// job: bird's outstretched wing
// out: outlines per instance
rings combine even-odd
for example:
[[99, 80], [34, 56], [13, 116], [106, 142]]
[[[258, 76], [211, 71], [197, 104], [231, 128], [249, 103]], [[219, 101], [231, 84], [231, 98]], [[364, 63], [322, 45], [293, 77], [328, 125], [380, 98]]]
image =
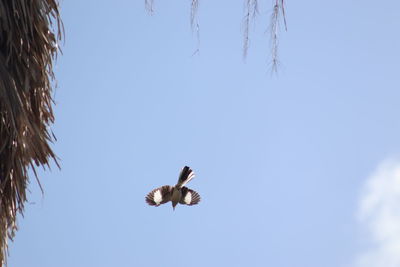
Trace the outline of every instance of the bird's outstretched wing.
[[199, 194], [193, 190], [190, 189], [186, 187], [182, 187], [181, 191], [182, 193], [181, 198], [179, 202], [180, 204], [191, 205], [195, 205], [199, 203], [201, 199]]
[[173, 187], [168, 185], [166, 185], [159, 188], [157, 188], [151, 191], [146, 197], [146, 201], [149, 205], [154, 206], [158, 206], [162, 204], [166, 203], [171, 200], [171, 196]]
[[195, 175], [191, 168], [187, 166], [185, 166], [181, 171], [180, 175], [179, 176], [178, 182], [176, 186], [176, 187], [181, 188], [185, 186], [189, 181], [195, 177]]

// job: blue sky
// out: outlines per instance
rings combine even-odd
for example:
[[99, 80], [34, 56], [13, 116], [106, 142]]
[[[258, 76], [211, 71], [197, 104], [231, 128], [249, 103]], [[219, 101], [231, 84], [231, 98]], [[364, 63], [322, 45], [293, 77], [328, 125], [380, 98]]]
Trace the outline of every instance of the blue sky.
[[[281, 31], [279, 49], [281, 64], [277, 75], [270, 75], [268, 26], [273, 2], [260, 0], [260, 13], [250, 30], [250, 46], [246, 62], [242, 60], [244, 1], [200, 1], [198, 16], [200, 27], [200, 52], [192, 56], [197, 47], [196, 36], [190, 30], [190, 1], [155, 1], [155, 13], [151, 16], [144, 10], [144, 1], [62, 1], [61, 7], [66, 33], [63, 55], [57, 60], [56, 121], [52, 128], [59, 141], [53, 146], [61, 160], [62, 169], [39, 173], [45, 192], [43, 197], [34, 179], [30, 185], [31, 192], [24, 218], [19, 220], [20, 229], [10, 249], [9, 266], [54, 267], [79, 266], [226, 266], [329, 267], [346, 266], [369, 267], [396, 267], [400, 262], [400, 228], [386, 226], [400, 224], [400, 214], [391, 207], [399, 206], [400, 184], [399, 174], [400, 126], [399, 37], [397, 33], [400, 25], [398, 0], [379, 4], [375, 1], [287, 1], [288, 32]], [[201, 194], [202, 202], [194, 207], [179, 206], [173, 213], [170, 203], [157, 208], [146, 206], [144, 196], [155, 187], [175, 183], [180, 170], [185, 165], [192, 166], [197, 176], [187, 185]], [[386, 247], [397, 253], [384, 254]]]

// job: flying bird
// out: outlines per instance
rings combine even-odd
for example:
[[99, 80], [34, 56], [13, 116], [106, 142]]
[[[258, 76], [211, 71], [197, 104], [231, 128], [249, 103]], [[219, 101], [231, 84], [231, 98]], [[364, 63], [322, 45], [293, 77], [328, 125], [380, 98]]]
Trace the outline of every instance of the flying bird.
[[194, 191], [184, 186], [195, 177], [195, 175], [191, 168], [186, 166], [181, 170], [177, 184], [174, 186], [165, 185], [161, 187], [155, 189], [148, 193], [146, 197], [146, 201], [149, 205], [154, 206], [158, 206], [167, 202], [171, 201], [174, 210], [178, 203], [191, 206], [200, 203], [200, 195]]

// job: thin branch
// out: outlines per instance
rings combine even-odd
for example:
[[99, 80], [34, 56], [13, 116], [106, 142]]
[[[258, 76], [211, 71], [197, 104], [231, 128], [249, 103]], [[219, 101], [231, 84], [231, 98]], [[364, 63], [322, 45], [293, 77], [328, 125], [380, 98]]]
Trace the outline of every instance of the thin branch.
[[286, 18], [285, 9], [285, 5], [284, 0], [281, 0], [281, 6], [282, 14], [284, 22], [285, 29], [287, 32], [287, 25]]
[[145, 0], [145, 9], [151, 14], [155, 13], [154, 12], [153, 6], [154, 4], [154, 0]]
[[275, 2], [271, 16], [270, 23], [270, 27], [271, 55], [271, 67], [273, 72], [277, 72], [278, 67], [279, 63], [278, 53], [279, 37], [279, 20], [280, 16], [279, 15], [281, 10], [282, 17], [284, 22], [285, 30], [287, 30], [286, 15], [285, 16], [284, 0], [275, 0]]
[[190, 23], [192, 31], [196, 33], [197, 42], [197, 46], [196, 51], [197, 53], [199, 51], [200, 41], [200, 29], [197, 17], [197, 14], [199, 5], [199, 1], [197, 0], [192, 0], [191, 5], [190, 19]]
[[244, 31], [243, 50], [243, 57], [244, 59], [248, 56], [247, 55], [249, 44], [249, 32], [250, 22], [253, 21], [258, 13], [258, 0], [246, 0], [245, 8], [244, 25]]
[[197, 0], [192, 0], [191, 5], [190, 21], [192, 30], [196, 27], [194, 26], [198, 26], [197, 15], [198, 8], [199, 4], [199, 1]]

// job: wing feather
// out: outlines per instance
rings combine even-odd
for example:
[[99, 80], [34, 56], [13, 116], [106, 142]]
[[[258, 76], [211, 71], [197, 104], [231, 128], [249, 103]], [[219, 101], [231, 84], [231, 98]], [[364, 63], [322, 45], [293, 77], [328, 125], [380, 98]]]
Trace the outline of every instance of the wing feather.
[[186, 187], [182, 187], [181, 191], [182, 193], [181, 198], [179, 202], [181, 204], [190, 205], [195, 205], [199, 203], [201, 199], [199, 194], [195, 191]]
[[164, 204], [171, 200], [171, 196], [172, 188], [174, 187], [167, 185], [160, 187], [153, 190], [149, 193], [147, 195], [145, 199], [148, 204], [152, 206], [158, 206], [162, 204]]

